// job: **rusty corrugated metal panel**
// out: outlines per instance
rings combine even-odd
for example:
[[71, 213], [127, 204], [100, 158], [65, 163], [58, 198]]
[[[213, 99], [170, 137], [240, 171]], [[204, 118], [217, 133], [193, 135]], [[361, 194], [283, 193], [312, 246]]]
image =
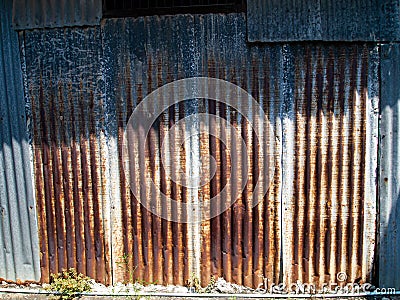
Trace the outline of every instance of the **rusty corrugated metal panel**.
[[[274, 126], [275, 136], [269, 144], [277, 158], [274, 181], [267, 195], [259, 205], [251, 209], [248, 202], [251, 198], [253, 181], [249, 181], [241, 197], [222, 215], [200, 224], [171, 224], [147, 213], [127, 189], [127, 178], [121, 181], [122, 202], [114, 216], [113, 244], [116, 257], [133, 254], [128, 263], [136, 278], [164, 283], [183, 283], [192, 272], [201, 277], [203, 284], [207, 283], [212, 275], [222, 276], [230, 281], [256, 287], [265, 277], [276, 283], [283, 277], [285, 283], [294, 282], [298, 279], [318, 284], [326, 280], [336, 280], [336, 273], [342, 271], [348, 273], [348, 280], [370, 281], [375, 240], [376, 194], [375, 177], [376, 155], [378, 60], [376, 47], [366, 45], [332, 45], [296, 46], [282, 45], [248, 46], [245, 42], [244, 18], [241, 14], [224, 15], [152, 17], [107, 21], [103, 27], [107, 61], [107, 102], [116, 99], [114, 128], [122, 148], [122, 127], [137, 102], [158, 87], [174, 80], [194, 76], [206, 76], [224, 79], [237, 84], [249, 92], [262, 103]], [[155, 152], [169, 126], [190, 113], [186, 106], [174, 108], [162, 117], [150, 136], [148, 152], [141, 154], [147, 158], [145, 165], [137, 165], [133, 170], [147, 170], [167, 192], [172, 183], [164, 178]], [[230, 171], [230, 163], [223, 146], [218, 140], [201, 138], [199, 145], [201, 155], [211, 154], [217, 162], [216, 176], [200, 192], [199, 198], [217, 194], [226, 183], [226, 178]], [[257, 171], [259, 149], [245, 122], [240, 123], [231, 108], [209, 102], [199, 101], [197, 110], [211, 112], [224, 117], [232, 115], [231, 119], [253, 150], [250, 159], [250, 169]], [[178, 163], [183, 169], [188, 166], [187, 149], [183, 149]], [[128, 279], [129, 271], [115, 272], [116, 279]], [[180, 191], [181, 201], [189, 201], [188, 191]], [[215, 124], [215, 133], [221, 133], [224, 129], [221, 124]], [[120, 161], [119, 177], [125, 177]], [[164, 33], [160, 28], [172, 28]], [[136, 186], [144, 178], [137, 178]], [[142, 194], [147, 200], [151, 194]]]
[[[184, 104], [172, 107], [164, 113], [151, 132], [147, 144], [147, 151], [140, 154], [141, 162], [137, 161], [131, 175], [136, 183], [132, 188], [141, 189], [141, 199], [136, 199], [130, 191], [129, 181], [123, 169], [122, 152], [122, 142], [125, 126], [134, 107], [147, 95], [158, 87], [173, 80], [186, 77], [190, 66], [188, 45], [179, 39], [187, 39], [186, 35], [180, 37], [174, 30], [168, 31], [170, 35], [166, 37], [159, 32], [160, 20], [156, 17], [118, 20], [108, 20], [103, 27], [105, 46], [105, 55], [107, 59], [107, 101], [116, 102], [113, 108], [116, 122], [111, 130], [118, 139], [118, 151], [119, 161], [116, 170], [119, 170], [121, 201], [113, 213], [113, 239], [114, 271], [115, 281], [138, 279], [148, 282], [184, 284], [188, 278], [193, 258], [188, 255], [190, 251], [188, 225], [164, 220], [152, 214], [141, 204], [151, 200], [153, 195], [142, 187], [146, 170], [165, 193], [178, 201], [187, 201], [188, 195], [187, 189], [174, 183], [163, 175], [155, 152], [169, 127], [184, 116], [187, 111]], [[187, 163], [185, 150], [179, 145], [172, 145], [177, 154], [170, 158], [176, 161], [176, 172], [181, 168], [185, 171]], [[173, 22], [167, 25], [174, 27], [180, 25], [183, 30], [188, 27], [186, 22], [191, 22], [191, 18], [163, 18], [163, 22]], [[168, 41], [170, 38], [181, 47], [171, 52]], [[127, 266], [119, 264], [124, 256], [128, 258]], [[183, 55], [178, 51], [185, 51]]]
[[[204, 33], [196, 39], [196, 44], [208, 50], [201, 59], [200, 67], [204, 76], [220, 78], [236, 84], [250, 93], [260, 104], [270, 120], [276, 136], [263, 135], [261, 140], [256, 139], [250, 128], [249, 124], [240, 114], [230, 107], [212, 102], [208, 103], [207, 111], [230, 121], [246, 142], [249, 153], [249, 161], [250, 176], [236, 202], [234, 198], [235, 190], [241, 186], [242, 174], [231, 174], [232, 166], [226, 148], [233, 152], [241, 152], [239, 145], [229, 144], [225, 145], [218, 139], [210, 137], [201, 141], [203, 156], [215, 157], [217, 164], [216, 174], [202, 190], [203, 197], [210, 198], [220, 193], [229, 179], [236, 183], [228, 193], [234, 202], [231, 208], [220, 215], [202, 223], [201, 272], [202, 283], [207, 284], [210, 280], [211, 275], [222, 277], [231, 282], [256, 287], [263, 282], [263, 278], [268, 278], [270, 284], [279, 282], [281, 273], [280, 262], [281, 240], [280, 222], [281, 180], [280, 155], [281, 150], [280, 111], [280, 90], [279, 83], [282, 59], [281, 46], [259, 47], [247, 47], [244, 41], [245, 24], [240, 16], [231, 15], [225, 18], [211, 17], [196, 21], [205, 27]], [[268, 173], [261, 161], [266, 152], [275, 155], [275, 172], [269, 191], [253, 209], [252, 201], [257, 181], [263, 182]], [[216, 136], [227, 136], [228, 142], [234, 133], [227, 130], [223, 124], [218, 123], [210, 125]], [[243, 162], [239, 162], [239, 170], [245, 175]], [[232, 37], [226, 40], [221, 37]]]
[[[115, 128], [121, 148], [123, 127], [132, 110], [141, 99], [155, 89], [171, 81], [193, 76], [206, 76], [220, 78], [233, 82], [254, 94], [263, 101], [263, 107], [278, 128], [274, 131], [279, 135], [280, 96], [279, 91], [280, 66], [282, 59], [280, 46], [250, 49], [246, 46], [244, 16], [239, 14], [226, 15], [152, 17], [107, 21], [103, 27], [107, 63], [107, 102], [116, 99], [115, 111], [118, 124]], [[149, 214], [129, 192], [121, 162], [119, 168], [120, 172], [122, 201], [114, 220], [113, 241], [115, 257], [122, 257], [126, 254], [133, 254], [129, 259], [129, 269], [134, 270], [134, 278], [163, 283], [184, 283], [193, 273], [201, 278], [204, 285], [209, 281], [212, 274], [222, 276], [231, 281], [252, 286], [262, 282], [263, 276], [268, 276], [271, 282], [279, 282], [280, 234], [280, 169], [278, 160], [273, 186], [261, 204], [252, 210], [250, 207], [253, 181], [249, 183], [239, 200], [222, 215], [211, 220], [196, 224], [180, 224], [161, 220]], [[147, 169], [166, 192], [181, 201], [192, 201], [189, 191], [174, 184], [160, 171], [159, 158], [153, 156], [153, 147], [159, 146], [165, 133], [175, 122], [191, 113], [192, 109], [198, 112], [210, 112], [224, 117], [229, 116], [250, 143], [256, 143], [248, 133], [249, 127], [231, 108], [202, 100], [194, 108], [187, 104], [173, 107], [162, 116], [149, 142], [149, 152], [141, 155], [148, 156], [147, 165], [136, 165], [134, 171]], [[201, 149], [188, 149], [195, 152], [199, 151], [202, 157], [214, 156], [218, 167], [215, 178], [201, 189], [198, 198], [205, 200], [220, 192], [230, 171], [230, 162], [219, 140], [203, 136], [197, 144]], [[177, 168], [196, 168], [194, 164], [188, 163], [187, 149], [181, 149], [176, 160]], [[273, 152], [279, 157], [281, 139], [274, 136], [266, 136]], [[116, 278], [128, 280], [129, 273], [115, 265]], [[251, 168], [255, 171], [261, 152], [256, 151]], [[216, 132], [225, 130], [222, 125], [216, 124]], [[159, 28], [172, 28], [163, 33]], [[137, 187], [142, 179], [138, 178]], [[262, 144], [267, 141], [257, 141]]]
[[381, 68], [382, 84], [381, 89], [382, 93], [380, 131], [380, 171], [379, 190], [380, 188], [379, 201], [380, 210], [379, 217], [379, 246], [379, 287], [400, 289], [400, 277], [393, 274], [399, 274], [400, 262], [400, 254], [399, 250], [400, 244], [399, 227], [400, 213], [399, 209], [400, 201], [400, 133], [400, 103], [399, 84], [400, 72], [398, 63], [400, 56], [400, 49], [398, 44], [392, 45], [382, 45], [381, 58]]
[[13, 9], [12, 13], [13, 19], [13, 27], [18, 30], [41, 28], [50, 28], [70, 26], [87, 26], [98, 25], [102, 17], [102, 0], [59, 0], [55, 1], [35, 0], [13, 0]]
[[23, 82], [20, 61], [18, 35], [11, 27], [11, 16], [12, 4], [10, 0], [0, 1], [0, 174], [0, 278], [8, 280], [32, 280], [36, 281], [40, 279], [38, 233], [35, 204], [32, 181], [31, 161], [27, 130], [27, 122], [25, 112], [25, 100], [23, 92]]
[[79, 271], [101, 282], [111, 282], [107, 258], [109, 258], [107, 234], [104, 223], [108, 218], [104, 215], [107, 211], [103, 203], [107, 195], [108, 176], [105, 172], [107, 161], [107, 149], [104, 136], [105, 105], [104, 107], [100, 59], [101, 51], [99, 28], [77, 29], [63, 29], [27, 31], [20, 37], [24, 42], [26, 72], [27, 80], [26, 84], [31, 106], [32, 122], [35, 186], [39, 223], [42, 281], [48, 281], [50, 273], [57, 273], [63, 268], [74, 267]]
[[372, 277], [372, 266], [374, 255], [376, 224], [376, 189], [378, 108], [379, 86], [379, 57], [378, 46], [356, 45], [344, 46], [326, 46], [284, 47], [286, 59], [284, 68], [288, 68], [290, 75], [284, 80], [288, 86], [289, 93], [282, 99], [285, 103], [283, 113], [283, 187], [283, 250], [284, 283], [291, 284], [297, 281], [319, 285], [338, 282], [336, 277], [339, 272], [347, 273], [347, 282], [370, 282]]
[[250, 42], [276, 42], [301, 41], [398, 41], [400, 37], [399, 5], [397, 0], [339, 1], [332, 0], [314, 1], [303, 1], [247, 0], [248, 38]]
[[[27, 89], [32, 105], [36, 191], [38, 200], [43, 278], [63, 267], [72, 266], [98, 280], [110, 282], [110, 271], [115, 281], [140, 279], [149, 282], [184, 284], [193, 272], [206, 285], [212, 275], [222, 276], [231, 281], [255, 287], [266, 277], [270, 283], [300, 281], [316, 283], [333, 278], [339, 270], [348, 273], [349, 280], [369, 281], [374, 248], [375, 226], [376, 113], [377, 97], [377, 49], [369, 45], [247, 45], [246, 40], [245, 16], [241, 14], [222, 15], [184, 15], [106, 20], [100, 28], [27, 31], [23, 36], [25, 46]], [[209, 112], [228, 119], [248, 144], [251, 175], [237, 201], [220, 216], [203, 222], [184, 224], [167, 221], [149, 212], [143, 204], [148, 201], [161, 202], [145, 186], [147, 172], [163, 192], [180, 202], [198, 201], [216, 195], [225, 186], [232, 167], [226, 147], [239, 151], [234, 145], [226, 145], [212, 137], [190, 137], [190, 127], [181, 134], [191, 140], [191, 148], [174, 141], [169, 156], [178, 173], [181, 168], [185, 177], [201, 165], [196, 160], [203, 156], [216, 159], [216, 176], [198, 192], [174, 184], [162, 168], [158, 150], [168, 130], [181, 119], [195, 112]], [[211, 101], [193, 100], [176, 105], [165, 111], [154, 124], [147, 141], [142, 136], [133, 147], [146, 144], [146, 151], [137, 151], [138, 159], [124, 173], [123, 138], [125, 126], [132, 111], [148, 94], [166, 83], [193, 76], [215, 77], [235, 83], [253, 95], [269, 116], [275, 133], [257, 140], [248, 123], [233, 109]], [[276, 156], [273, 182], [267, 194], [255, 208], [250, 207], [255, 183], [268, 172], [262, 169], [261, 159], [267, 150]], [[223, 124], [210, 125], [214, 133], [230, 136]], [[161, 96], [160, 105], [178, 94]], [[141, 195], [137, 199], [129, 189], [129, 183]], [[234, 174], [240, 186], [241, 174]], [[188, 217], [195, 217], [195, 212], [188, 212]]]

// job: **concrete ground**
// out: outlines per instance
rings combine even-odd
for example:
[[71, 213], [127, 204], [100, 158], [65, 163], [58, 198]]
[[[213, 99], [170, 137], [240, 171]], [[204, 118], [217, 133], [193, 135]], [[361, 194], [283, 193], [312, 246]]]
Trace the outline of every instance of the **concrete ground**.
[[[202, 300], [214, 299], [235, 300], [261, 299], [263, 300], [270, 299], [288, 299], [292, 300], [297, 299], [307, 299], [314, 298], [312, 299], [340, 300], [338, 299], [347, 300], [400, 300], [400, 295], [363, 295], [362, 297], [358, 296], [340, 296], [312, 295], [273, 295], [275, 296], [267, 295], [254, 295], [256, 294], [236, 295], [210, 294], [187, 294], [177, 295], [159, 294], [129, 295], [122, 295], [87, 295], [79, 297], [82, 300], [108, 300], [112, 299], [119, 300], [183, 300], [195, 299]], [[35, 294], [19, 292], [8, 292], [0, 291], [0, 299], [11, 300], [40, 300], [59, 299], [50, 294], [38, 293], [40, 294]]]

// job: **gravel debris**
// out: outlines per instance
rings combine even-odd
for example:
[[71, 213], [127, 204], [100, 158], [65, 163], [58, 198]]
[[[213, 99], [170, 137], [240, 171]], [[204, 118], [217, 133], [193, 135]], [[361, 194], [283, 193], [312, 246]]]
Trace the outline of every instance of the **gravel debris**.
[[255, 290], [244, 286], [242, 286], [228, 282], [222, 278], [218, 278], [215, 283], [213, 288], [211, 288], [211, 293], [235, 294], [242, 294], [255, 293]]
[[[125, 284], [121, 283], [117, 283], [113, 286], [109, 286], [99, 283], [92, 279], [90, 282], [92, 289], [91, 293], [108, 294], [126, 294], [149, 293], [163, 293], [186, 294], [196, 292], [193, 288], [177, 285], [169, 285], [165, 286], [157, 284], [144, 285], [138, 282]], [[227, 282], [227, 281], [222, 278], [218, 278], [213, 286], [207, 291], [210, 293], [238, 294], [243, 293], [255, 293], [256, 291], [250, 288]], [[3, 280], [0, 284], [0, 289], [21, 289], [25, 292], [30, 290], [35, 291], [46, 291], [44, 289], [50, 285], [46, 283], [42, 284], [32, 283], [33, 284], [20, 285], [13, 283], [8, 283]]]
[[[90, 280], [90, 284], [92, 288], [91, 294], [111, 295], [126, 294], [134, 295], [139, 293], [150, 294], [152, 293], [157, 294], [187, 294], [189, 295], [193, 293], [228, 294], [265, 294], [267, 291], [262, 288], [254, 289], [236, 284], [227, 282], [224, 278], [218, 278], [212, 281], [206, 288], [196, 287], [188, 285], [188, 287], [176, 285], [169, 285], [165, 286], [157, 284], [147, 284], [145, 285], [139, 282], [129, 283], [128, 284], [118, 283], [112, 286], [107, 286], [103, 284], [99, 283], [94, 280]], [[45, 284], [31, 283], [17, 284], [4, 281], [0, 281], [0, 289], [3, 291], [8, 289], [12, 290], [13, 293], [21, 291], [21, 293], [50, 293], [46, 288], [50, 284], [44, 283]], [[277, 285], [272, 287], [271, 293], [275, 294], [284, 294], [288, 292], [279, 285]], [[375, 287], [366, 283], [364, 289], [367, 291], [373, 291]]]

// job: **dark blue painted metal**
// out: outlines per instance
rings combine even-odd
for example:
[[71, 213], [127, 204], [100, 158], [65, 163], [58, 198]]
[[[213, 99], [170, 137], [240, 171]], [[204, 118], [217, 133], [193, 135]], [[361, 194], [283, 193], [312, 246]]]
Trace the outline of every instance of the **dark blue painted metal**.
[[90, 26], [99, 24], [102, 16], [102, 0], [54, 0], [50, 1], [44, 0], [13, 0], [13, 27], [18, 30], [38, 28], [49, 28], [71, 26]]
[[295, 1], [289, 0], [280, 1], [272, 0], [247, 0], [248, 38], [250, 42], [273, 42], [298, 41], [398, 41], [400, 37], [399, 0], [342, 1], [330, 0]]

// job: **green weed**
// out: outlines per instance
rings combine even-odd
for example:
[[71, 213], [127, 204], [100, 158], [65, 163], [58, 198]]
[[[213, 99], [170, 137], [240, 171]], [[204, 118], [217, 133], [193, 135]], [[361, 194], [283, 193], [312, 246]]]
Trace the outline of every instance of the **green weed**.
[[60, 293], [57, 296], [59, 299], [66, 300], [72, 299], [81, 293], [86, 292], [91, 292], [90, 278], [79, 273], [75, 269], [71, 268], [67, 270], [62, 270], [62, 272], [55, 274], [51, 274], [51, 279], [50, 284], [45, 289], [55, 292], [53, 291]]

